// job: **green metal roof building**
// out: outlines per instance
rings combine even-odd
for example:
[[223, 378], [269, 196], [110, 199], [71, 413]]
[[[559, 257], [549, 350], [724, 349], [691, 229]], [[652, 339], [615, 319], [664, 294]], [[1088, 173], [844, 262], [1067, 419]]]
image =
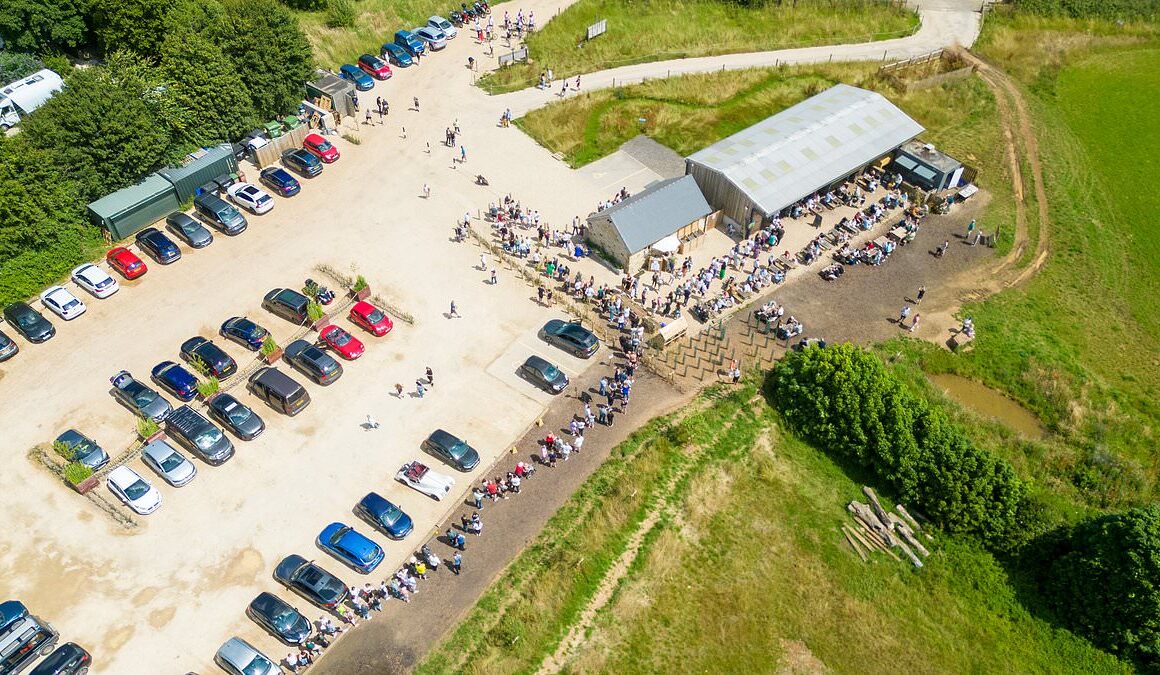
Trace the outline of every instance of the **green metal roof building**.
[[181, 207], [173, 184], [157, 174], [151, 174], [138, 184], [112, 193], [89, 204], [87, 208], [90, 217], [95, 224], [108, 230], [114, 240], [124, 239]]

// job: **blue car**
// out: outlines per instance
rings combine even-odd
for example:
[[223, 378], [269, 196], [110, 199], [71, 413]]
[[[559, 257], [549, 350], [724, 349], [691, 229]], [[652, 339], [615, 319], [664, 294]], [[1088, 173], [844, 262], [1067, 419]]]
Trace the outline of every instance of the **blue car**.
[[413, 531], [413, 520], [396, 505], [374, 492], [369, 492], [356, 506], [356, 513], [369, 522], [392, 539], [401, 540]]
[[241, 345], [250, 351], [258, 351], [269, 334], [266, 329], [245, 317], [232, 317], [223, 323], [220, 330], [222, 336]]
[[373, 571], [384, 559], [384, 550], [372, 541], [349, 526], [336, 522], [330, 524], [320, 533], [317, 542], [321, 548], [352, 568], [362, 573], [367, 574]]
[[197, 380], [195, 376], [179, 364], [171, 361], [163, 361], [153, 368], [151, 372], [152, 378], [156, 383], [182, 401], [189, 402], [197, 393]]
[[181, 252], [175, 243], [161, 231], [153, 227], [148, 227], [136, 234], [136, 241], [139, 246], [162, 264], [168, 264], [181, 259]]
[[412, 33], [407, 30], [400, 30], [395, 33], [394, 38], [394, 43], [407, 51], [413, 57], [425, 54], [425, 44]]
[[358, 91], [368, 91], [374, 88], [374, 80], [361, 69], [354, 65], [348, 64], [340, 66], [339, 73], [340, 77], [354, 83]]
[[278, 194], [284, 197], [289, 197], [299, 193], [300, 189], [300, 183], [286, 170], [280, 167], [269, 167], [260, 171], [259, 178], [260, 182]]
[[386, 43], [382, 45], [381, 52], [382, 57], [388, 59], [390, 63], [402, 67], [406, 67], [412, 65], [414, 61], [410, 54], [404, 48], [397, 44], [393, 43]]

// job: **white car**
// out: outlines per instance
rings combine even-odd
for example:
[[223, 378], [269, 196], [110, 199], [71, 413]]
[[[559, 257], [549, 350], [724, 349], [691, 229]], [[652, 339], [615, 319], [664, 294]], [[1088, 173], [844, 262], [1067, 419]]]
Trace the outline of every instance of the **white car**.
[[152, 513], [161, 505], [161, 493], [135, 471], [129, 467], [122, 465], [112, 470], [107, 477], [107, 484], [110, 490], [137, 514], [146, 515]]
[[417, 460], [404, 465], [396, 475], [397, 480], [436, 500], [440, 500], [449, 494], [455, 483], [454, 478], [434, 471]]
[[71, 320], [83, 314], [87, 309], [83, 302], [62, 286], [54, 286], [43, 292], [39, 297], [43, 305], [65, 320]]
[[87, 263], [74, 269], [71, 274], [72, 281], [97, 298], [106, 298], [119, 291], [119, 284], [115, 279], [95, 264]]
[[260, 188], [248, 183], [237, 183], [227, 188], [227, 193], [231, 200], [240, 206], [254, 214], [259, 215], [269, 212], [274, 206], [274, 202], [271, 196]]
[[437, 15], [429, 18], [427, 25], [442, 31], [447, 39], [454, 39], [457, 35], [457, 29], [449, 20]]

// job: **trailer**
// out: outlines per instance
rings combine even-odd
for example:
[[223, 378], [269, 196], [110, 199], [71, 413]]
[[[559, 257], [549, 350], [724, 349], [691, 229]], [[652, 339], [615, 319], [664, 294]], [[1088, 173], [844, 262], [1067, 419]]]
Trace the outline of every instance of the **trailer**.
[[41, 106], [63, 87], [63, 81], [60, 75], [50, 69], [44, 69], [32, 74], [0, 88], [0, 129], [5, 131], [19, 123], [20, 120]]

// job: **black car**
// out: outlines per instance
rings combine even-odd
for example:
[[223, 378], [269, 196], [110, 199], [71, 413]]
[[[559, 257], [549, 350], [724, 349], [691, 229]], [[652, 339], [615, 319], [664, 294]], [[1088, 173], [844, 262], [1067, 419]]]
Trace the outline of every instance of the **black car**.
[[245, 317], [232, 317], [223, 323], [220, 330], [222, 336], [241, 345], [251, 351], [258, 351], [269, 334], [267, 330]]
[[296, 172], [305, 177], [312, 177], [316, 176], [322, 172], [323, 168], [322, 162], [312, 154], [301, 148], [287, 150], [283, 153], [281, 158], [284, 165], [288, 168]]
[[316, 345], [306, 340], [299, 339], [293, 342], [284, 349], [284, 358], [293, 367], [320, 385], [328, 385], [340, 378], [343, 372], [342, 366], [331, 356]]
[[261, 171], [259, 175], [259, 179], [261, 183], [276, 193], [284, 197], [290, 197], [300, 192], [300, 184], [289, 172], [280, 167], [269, 167]]
[[234, 455], [235, 447], [221, 431], [198, 412], [184, 404], [172, 412], [166, 419], [166, 430], [170, 438], [174, 438], [208, 464], [218, 466], [225, 463]]
[[138, 245], [158, 262], [162, 264], [169, 264], [181, 259], [181, 252], [175, 243], [166, 235], [155, 227], [149, 227], [139, 232], [135, 238]]
[[92, 661], [91, 656], [86, 650], [75, 643], [69, 642], [60, 646], [50, 655], [29, 672], [29, 675], [83, 675], [88, 672]]
[[220, 380], [227, 378], [238, 370], [236, 361], [219, 347], [206, 338], [200, 336], [196, 336], [185, 341], [181, 346], [180, 351], [182, 358], [199, 370], [204, 367], [205, 373]]
[[281, 561], [274, 571], [274, 577], [277, 581], [323, 609], [332, 610], [348, 598], [348, 587], [339, 579], [322, 568], [298, 555], [292, 554]]
[[94, 471], [101, 469], [110, 461], [109, 455], [94, 441], [73, 429], [68, 429], [57, 437], [53, 447], [60, 453], [69, 455], [65, 458], [70, 461], [78, 461]]
[[203, 248], [213, 243], [213, 235], [211, 231], [195, 219], [184, 212], [173, 212], [166, 218], [167, 228], [186, 243], [193, 248]]
[[480, 460], [478, 452], [464, 441], [444, 430], [436, 429], [423, 443], [423, 448], [432, 454], [463, 472], [469, 472], [477, 466]]
[[556, 366], [541, 357], [532, 355], [520, 366], [519, 374], [537, 386], [553, 394], [558, 394], [564, 390], [569, 383], [568, 377]]
[[384, 533], [390, 538], [396, 540], [401, 540], [413, 531], [413, 522], [410, 516], [404, 512], [396, 505], [374, 492], [369, 492], [355, 507], [355, 513]]
[[594, 333], [584, 327], [578, 322], [568, 322], [558, 319], [554, 319], [547, 322], [540, 333], [546, 341], [581, 358], [589, 358], [599, 349], [599, 342]]
[[307, 309], [309, 301], [306, 296], [292, 289], [277, 288], [266, 294], [262, 304], [263, 308], [280, 317], [297, 324], [304, 324], [308, 320]]
[[1, 331], [0, 332], [0, 362], [6, 361], [16, 355], [19, 351], [19, 347], [17, 343]]
[[208, 406], [210, 416], [219, 422], [226, 429], [242, 440], [248, 441], [254, 439], [265, 430], [264, 420], [250, 408], [239, 401], [233, 396], [227, 393], [220, 393], [213, 397]]
[[4, 319], [32, 343], [42, 343], [55, 336], [55, 329], [51, 322], [38, 313], [29, 305], [21, 300], [4, 307], [3, 314]]
[[271, 593], [261, 592], [247, 607], [246, 614], [259, 625], [284, 643], [291, 645], [302, 644], [312, 633], [312, 624], [303, 614], [287, 603]]

